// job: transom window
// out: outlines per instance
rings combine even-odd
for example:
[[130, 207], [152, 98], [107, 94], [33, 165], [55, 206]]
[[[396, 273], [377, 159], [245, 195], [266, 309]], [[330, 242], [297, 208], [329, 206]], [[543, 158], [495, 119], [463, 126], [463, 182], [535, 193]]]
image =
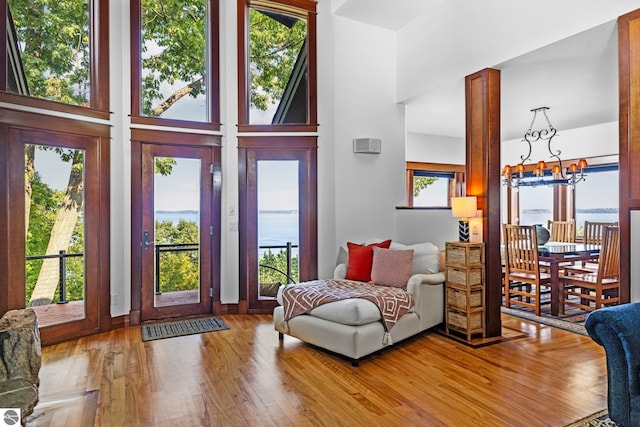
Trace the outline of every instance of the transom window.
[[265, 127], [269, 130], [316, 130], [316, 117], [315, 12], [316, 2], [307, 0], [238, 0], [238, 19], [239, 33], [244, 34], [245, 40], [239, 43], [238, 59], [239, 105], [239, 123], [242, 131], [242, 125], [251, 125], [251, 132]]
[[219, 128], [219, 116], [218, 41], [219, 37], [218, 23], [219, 17], [218, 0], [187, 0], [176, 2], [159, 2], [155, 0], [132, 0], [132, 123], [148, 123], [200, 128]]
[[[38, 0], [0, 0], [0, 7], [7, 9], [7, 20], [0, 25], [5, 31], [7, 54], [2, 65], [6, 71], [6, 81], [0, 82], [0, 91], [58, 103], [45, 107], [53, 110], [70, 111], [81, 114], [88, 113], [62, 106], [88, 107], [94, 110], [108, 111], [108, 56], [99, 53], [107, 50], [108, 36], [108, 0], [62, 0], [58, 1]], [[20, 98], [10, 98], [11, 102], [38, 105]], [[100, 23], [93, 17], [100, 16]]]

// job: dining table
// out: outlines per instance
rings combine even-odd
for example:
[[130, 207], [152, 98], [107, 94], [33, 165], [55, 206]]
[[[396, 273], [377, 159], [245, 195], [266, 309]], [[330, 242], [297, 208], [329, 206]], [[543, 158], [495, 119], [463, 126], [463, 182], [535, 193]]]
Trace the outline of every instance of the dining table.
[[564, 314], [564, 302], [563, 287], [561, 286], [560, 273], [562, 266], [574, 262], [590, 260], [598, 258], [600, 251], [600, 245], [590, 244], [559, 242], [548, 242], [543, 245], [538, 246], [538, 262], [548, 264], [549, 272], [551, 279], [550, 285], [551, 289], [551, 315], [556, 316], [560, 314]]

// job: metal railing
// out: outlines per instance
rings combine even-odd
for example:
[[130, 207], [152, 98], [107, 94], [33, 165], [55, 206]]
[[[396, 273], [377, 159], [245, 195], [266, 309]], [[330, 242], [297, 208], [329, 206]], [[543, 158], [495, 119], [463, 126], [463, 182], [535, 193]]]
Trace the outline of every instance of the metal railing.
[[25, 256], [26, 260], [40, 260], [58, 258], [59, 260], [59, 276], [58, 285], [60, 289], [59, 294], [59, 298], [56, 304], [65, 304], [69, 302], [66, 295], [66, 259], [68, 258], [84, 256], [84, 253], [77, 253], [67, 254], [65, 250], [60, 250], [59, 254], [45, 255], [41, 255]]
[[294, 245], [290, 242], [286, 242], [286, 245], [271, 245], [259, 246], [259, 249], [286, 249], [286, 273], [272, 266], [267, 265], [263, 264], [259, 264], [259, 267], [267, 268], [275, 271], [285, 276], [287, 280], [287, 283], [296, 283], [296, 281], [292, 278], [291, 274], [292, 254], [292, 248], [298, 248], [298, 245]]
[[155, 244], [155, 295], [161, 295], [162, 293], [160, 289], [160, 275], [161, 271], [160, 264], [161, 266], [160, 257], [161, 253], [187, 252], [192, 251], [199, 251], [199, 243], [188, 243], [184, 244]]

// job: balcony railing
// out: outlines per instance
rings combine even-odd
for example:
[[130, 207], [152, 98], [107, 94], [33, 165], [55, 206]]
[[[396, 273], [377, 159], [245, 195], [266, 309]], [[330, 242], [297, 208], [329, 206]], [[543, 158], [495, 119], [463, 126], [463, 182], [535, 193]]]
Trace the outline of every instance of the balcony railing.
[[26, 260], [40, 260], [58, 258], [59, 260], [59, 276], [58, 280], [59, 292], [59, 298], [56, 304], [64, 304], [68, 303], [66, 292], [66, 259], [68, 258], [84, 256], [84, 253], [75, 253], [69, 254], [64, 250], [60, 250], [59, 254], [43, 255], [39, 255], [25, 256]]
[[161, 271], [161, 264], [160, 259], [161, 253], [189, 252], [195, 251], [199, 250], [199, 243], [186, 243], [184, 244], [155, 244], [155, 295], [161, 295], [160, 283]]

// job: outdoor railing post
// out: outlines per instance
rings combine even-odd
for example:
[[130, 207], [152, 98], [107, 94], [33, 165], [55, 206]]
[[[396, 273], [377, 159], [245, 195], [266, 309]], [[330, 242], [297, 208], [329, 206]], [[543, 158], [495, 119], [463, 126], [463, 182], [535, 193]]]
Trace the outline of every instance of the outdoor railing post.
[[287, 242], [286, 247], [287, 271], [287, 282], [291, 284], [291, 254], [292, 244], [291, 242]]
[[155, 294], [157, 295], [161, 295], [160, 286], [160, 247], [156, 244], [154, 248], [155, 250]]
[[60, 287], [58, 304], [65, 304], [69, 302], [66, 298], [66, 250], [59, 250], [59, 283]]

